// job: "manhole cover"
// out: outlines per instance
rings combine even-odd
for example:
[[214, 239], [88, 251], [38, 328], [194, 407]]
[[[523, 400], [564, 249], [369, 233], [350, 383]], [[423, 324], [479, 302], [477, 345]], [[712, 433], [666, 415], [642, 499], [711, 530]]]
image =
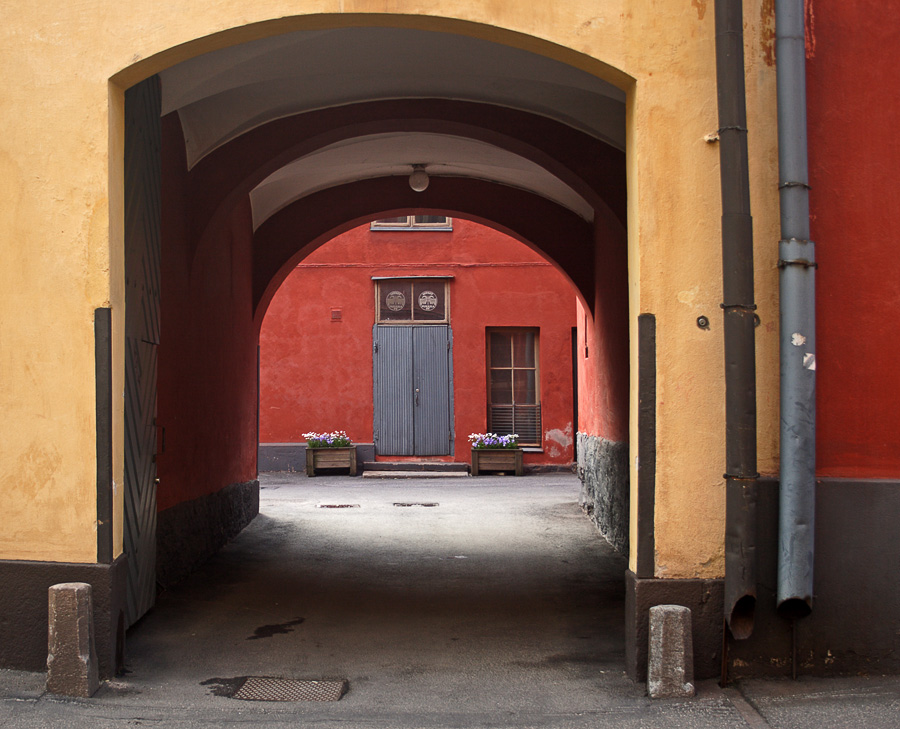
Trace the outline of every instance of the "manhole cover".
[[232, 695], [234, 699], [254, 701], [338, 701], [346, 693], [349, 683], [345, 680], [301, 680], [267, 677], [251, 677], [247, 678]]
[[436, 502], [407, 502], [403, 503], [399, 502], [395, 502], [392, 506], [399, 507], [436, 507], [440, 505]]

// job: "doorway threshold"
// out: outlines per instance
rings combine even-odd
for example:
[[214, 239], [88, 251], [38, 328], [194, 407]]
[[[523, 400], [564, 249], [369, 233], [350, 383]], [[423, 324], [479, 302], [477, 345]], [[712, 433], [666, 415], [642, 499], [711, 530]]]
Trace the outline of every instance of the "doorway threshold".
[[362, 478], [379, 479], [421, 479], [454, 478], [469, 478], [469, 473], [465, 471], [424, 471], [402, 470], [395, 471], [381, 470], [363, 471]]
[[469, 464], [456, 462], [425, 460], [411, 460], [409, 461], [383, 461], [363, 462], [362, 467], [364, 472], [404, 472], [427, 473], [437, 473], [443, 475], [456, 472], [467, 474], [469, 470]]

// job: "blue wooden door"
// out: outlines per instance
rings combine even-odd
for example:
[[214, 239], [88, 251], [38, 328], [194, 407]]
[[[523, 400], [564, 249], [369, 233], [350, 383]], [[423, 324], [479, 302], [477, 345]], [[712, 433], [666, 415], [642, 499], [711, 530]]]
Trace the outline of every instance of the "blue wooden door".
[[374, 333], [373, 364], [374, 382], [374, 437], [376, 453], [380, 455], [414, 455], [414, 435], [413, 362], [411, 327], [401, 326], [375, 326]]
[[450, 327], [445, 325], [426, 325], [422, 326], [376, 326], [374, 330], [373, 370], [374, 374], [375, 446], [377, 455], [414, 455], [419, 456], [448, 455], [452, 453], [452, 407], [451, 386], [452, 338]]

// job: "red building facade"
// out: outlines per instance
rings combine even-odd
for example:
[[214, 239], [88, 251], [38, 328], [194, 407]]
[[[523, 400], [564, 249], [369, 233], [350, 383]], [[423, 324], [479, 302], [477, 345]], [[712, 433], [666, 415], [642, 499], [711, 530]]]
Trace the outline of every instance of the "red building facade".
[[[896, 479], [900, 474], [900, 451], [896, 434], [900, 397], [894, 365], [900, 352], [900, 343], [895, 336], [884, 336], [895, 329], [893, 312], [900, 298], [900, 260], [885, 248], [885, 242], [894, 240], [900, 204], [900, 188], [895, 179], [900, 156], [900, 143], [893, 128], [900, 113], [900, 98], [890, 91], [900, 85], [900, 67], [884, 50], [900, 43], [900, 27], [895, 6], [885, 19], [876, 3], [848, 4], [811, 4], [807, 27], [807, 70], [809, 135], [811, 234], [817, 245], [817, 288], [818, 358], [822, 365], [817, 372], [817, 476], [847, 479]], [[845, 32], [852, 25], [858, 32]]]
[[572, 284], [544, 258], [503, 233], [467, 220], [412, 215], [374, 226], [361, 225], [333, 239], [303, 260], [287, 278], [270, 303], [260, 332], [260, 416], [261, 470], [266, 468], [269, 444], [301, 444], [307, 431], [345, 430], [356, 444], [373, 444], [377, 460], [419, 459], [468, 462], [470, 432], [517, 432], [525, 449], [525, 465], [567, 466], [574, 461], [576, 405], [573, 351], [577, 299]]

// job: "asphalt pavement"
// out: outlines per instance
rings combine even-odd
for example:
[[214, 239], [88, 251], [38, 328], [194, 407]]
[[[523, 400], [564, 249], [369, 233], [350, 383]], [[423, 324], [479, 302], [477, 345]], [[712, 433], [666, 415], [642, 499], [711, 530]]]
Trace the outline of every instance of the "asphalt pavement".
[[[45, 674], [0, 671], [0, 727], [223, 727], [232, 726], [403, 729], [474, 727], [486, 729], [644, 727], [829, 729], [833, 727], [900, 727], [900, 677], [746, 681], [723, 690], [713, 681], [700, 682], [694, 699], [654, 701], [624, 674], [624, 559], [613, 552], [578, 506], [579, 482], [570, 474], [395, 480], [285, 474], [261, 475], [261, 516], [187, 581], [158, 596], [157, 606], [128, 633], [127, 674], [106, 682], [92, 699], [64, 699], [44, 692]], [[273, 678], [271, 685], [319, 689], [346, 681], [347, 691], [338, 701], [243, 700], [232, 696], [248, 677]]]

